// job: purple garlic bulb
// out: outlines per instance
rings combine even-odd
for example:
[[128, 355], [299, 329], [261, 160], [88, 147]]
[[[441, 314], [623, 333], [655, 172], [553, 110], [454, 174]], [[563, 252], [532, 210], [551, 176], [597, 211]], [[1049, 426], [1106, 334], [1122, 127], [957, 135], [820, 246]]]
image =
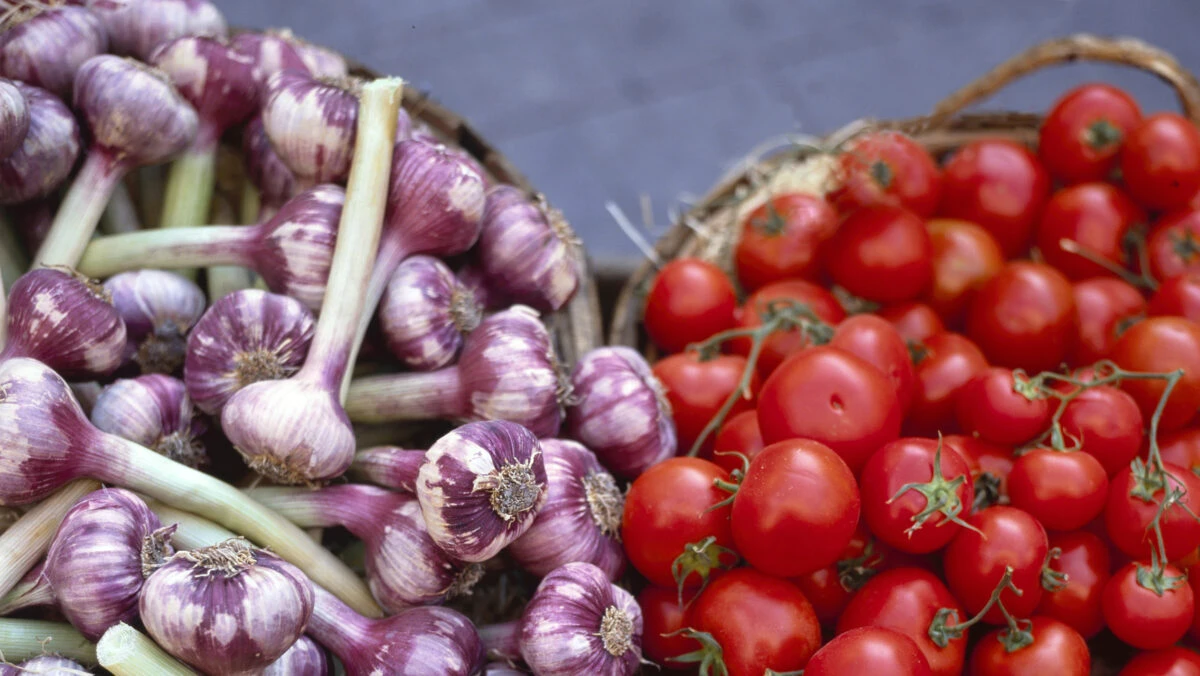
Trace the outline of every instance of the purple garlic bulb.
[[101, 431], [117, 435], [151, 449], [177, 462], [195, 468], [208, 464], [208, 457], [200, 438], [207, 426], [196, 415], [183, 382], [166, 375], [152, 374], [130, 379], [122, 379], [105, 388], [97, 400], [91, 412], [91, 422]]
[[87, 0], [88, 8], [99, 17], [106, 28], [115, 54], [135, 57], [143, 61], [147, 61], [156, 47], [175, 38], [193, 35], [224, 37], [229, 33], [226, 23], [218, 8], [207, 0]]
[[255, 78], [256, 65], [253, 58], [238, 51], [221, 38], [194, 36], [184, 36], [160, 44], [151, 55], [150, 63], [167, 74], [180, 94], [195, 110], [199, 119], [199, 128], [194, 147], [201, 149], [214, 148], [225, 130], [243, 121], [254, 112], [258, 104], [259, 86]]
[[603, 571], [590, 563], [567, 563], [544, 577], [523, 613], [520, 629], [520, 645], [522, 656], [534, 673], [544, 676], [573, 676], [577, 674], [599, 674], [630, 675], [636, 673], [642, 660], [643, 617], [635, 598], [623, 589], [611, 583]]
[[14, 667], [10, 667], [4, 664], [0, 664], [0, 676], [76, 676], [89, 673], [84, 666], [72, 660], [56, 655], [42, 655], [25, 661]]
[[70, 509], [59, 526], [46, 556], [44, 575], [55, 592], [59, 609], [88, 640], [96, 641], [110, 626], [137, 618], [139, 597], [147, 577], [163, 564], [172, 551], [169, 545], [171, 528], [164, 529], [157, 517], [136, 494], [118, 488], [105, 488], [90, 494]]
[[411, 369], [425, 371], [437, 369], [452, 363], [457, 357], [465, 335], [474, 330], [482, 320], [482, 310], [471, 293], [457, 279], [449, 268], [438, 259], [427, 256], [414, 256], [407, 259], [397, 268], [385, 290], [378, 313], [380, 324], [391, 352]]
[[126, 338], [126, 328], [107, 290], [89, 280], [54, 269], [40, 268], [26, 273], [15, 282], [9, 292], [8, 342], [0, 352], [0, 362], [21, 356], [39, 360], [66, 378], [85, 379], [107, 375], [116, 369], [123, 360]]
[[175, 374], [183, 365], [186, 353], [186, 339], [188, 333], [204, 312], [206, 305], [205, 295], [196, 284], [179, 275], [158, 270], [146, 269], [135, 272], [121, 273], [107, 280], [103, 286], [110, 294], [114, 305], [124, 321], [127, 331], [127, 357], [135, 362], [143, 373]]
[[265, 91], [266, 82], [272, 75], [287, 70], [292, 70], [306, 73], [310, 72], [301, 55], [300, 47], [289, 29], [258, 32], [247, 32], [236, 34], [229, 43], [236, 51], [252, 59], [255, 65], [254, 77], [259, 89], [259, 99]]
[[314, 330], [314, 316], [304, 305], [294, 299], [257, 290], [243, 290], [218, 299], [194, 327], [189, 337], [184, 372], [188, 394], [199, 409], [211, 415], [219, 415], [226, 402], [236, 392], [252, 383], [289, 378], [303, 365]]
[[272, 214], [297, 192], [296, 179], [291, 170], [273, 149], [266, 134], [261, 115], [256, 115], [247, 122], [242, 132], [243, 148], [243, 155], [248, 176], [259, 192], [262, 209], [265, 214]]
[[250, 490], [251, 497], [299, 526], [309, 528], [343, 526], [365, 544], [365, 565], [368, 584], [374, 597], [387, 612], [394, 613], [413, 606], [439, 604], [450, 598], [468, 594], [484, 573], [481, 566], [458, 561], [441, 549], [429, 536], [417, 496], [366, 485], [334, 485], [311, 491], [307, 489], [270, 487]]
[[9, 156], [21, 146], [29, 129], [30, 123], [30, 115], [29, 106], [21, 92], [14, 82], [0, 78], [0, 161]]
[[471, 676], [479, 673], [486, 659], [484, 646], [473, 623], [459, 612], [440, 606], [416, 607], [383, 619], [368, 619], [355, 612], [329, 593], [317, 587], [315, 606], [308, 630], [309, 634], [336, 655], [344, 664], [347, 676], [377, 676], [383, 674], [427, 674], [441, 676]]
[[30, 0], [16, 0], [15, 4], [6, 2], [7, 21], [0, 35], [0, 76], [22, 81], [28, 84], [46, 89], [63, 98], [70, 97], [76, 73], [82, 63], [93, 57], [106, 52], [108, 48], [107, 32], [96, 15], [84, 8]]
[[330, 673], [328, 663], [324, 649], [311, 639], [306, 636], [301, 636], [279, 659], [269, 665], [263, 672], [263, 676], [326, 676]]
[[585, 354], [576, 365], [572, 377], [573, 402], [567, 409], [566, 434], [593, 450], [602, 463], [617, 475], [631, 480], [653, 465], [676, 454], [677, 440], [670, 407], [661, 385], [642, 355], [633, 349], [621, 346], [597, 348]]
[[294, 38], [297, 47], [308, 70], [314, 77], [323, 78], [346, 78], [349, 74], [348, 64], [342, 55], [328, 48], [308, 42], [298, 38]]
[[80, 150], [80, 136], [78, 124], [71, 110], [59, 99], [45, 90], [18, 82], [12, 82], [27, 107], [28, 126], [19, 138], [2, 141], [5, 146], [15, 141], [15, 148], [0, 158], [0, 204], [9, 205], [25, 202], [47, 196], [61, 185], [71, 173]]
[[466, 263], [459, 268], [456, 274], [458, 279], [473, 295], [480, 306], [486, 310], [498, 310], [513, 305], [511, 301], [501, 293], [499, 289], [490, 284], [487, 280], [480, 265], [477, 261], [469, 259]]
[[501, 421], [468, 423], [442, 437], [428, 450], [417, 480], [416, 491], [430, 536], [442, 549], [459, 560], [473, 562], [486, 561], [528, 530], [547, 499], [547, 478], [541, 445], [530, 431], [517, 424]]
[[546, 503], [538, 513], [528, 531], [509, 545], [510, 555], [524, 568], [537, 576], [544, 576], [565, 563], [584, 562], [596, 565], [613, 581], [624, 571], [625, 558], [619, 532], [624, 508], [624, 496], [613, 477], [601, 465], [593, 453], [576, 442], [546, 439], [541, 441], [548, 485]]
[[353, 82], [347, 80], [345, 84], [326, 84], [305, 73], [294, 71], [282, 71], [269, 78], [262, 113], [263, 124], [272, 146], [302, 185], [344, 182], [347, 178], [355, 144], [358, 113], [358, 95]]
[[540, 195], [533, 203], [518, 189], [507, 185], [497, 185], [488, 191], [477, 257], [489, 286], [494, 286], [503, 296], [542, 311], [556, 311], [565, 306], [578, 288], [580, 271], [576, 256], [581, 243], [571, 230], [559, 211], [550, 207]]
[[205, 548], [177, 553], [145, 581], [140, 602], [141, 618], [150, 636], [170, 654], [207, 673], [233, 674], [258, 672], [280, 658], [302, 635], [312, 613], [314, 601], [314, 588], [302, 571], [272, 554], [252, 546], [244, 539], [233, 539]]

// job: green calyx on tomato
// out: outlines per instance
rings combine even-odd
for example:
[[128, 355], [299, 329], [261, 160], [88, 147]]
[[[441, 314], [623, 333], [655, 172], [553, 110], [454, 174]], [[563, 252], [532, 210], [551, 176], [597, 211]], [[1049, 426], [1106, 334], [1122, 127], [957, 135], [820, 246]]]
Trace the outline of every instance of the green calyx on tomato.
[[1171, 232], [1170, 237], [1173, 252], [1185, 263], [1189, 264], [1195, 261], [1196, 257], [1200, 255], [1200, 241], [1190, 229], [1185, 229], [1180, 233]]
[[1121, 144], [1124, 137], [1123, 131], [1107, 119], [1098, 119], [1086, 128], [1084, 138], [1086, 144], [1093, 149], [1101, 150]]
[[[698, 664], [698, 675], [703, 676], [729, 676], [729, 670], [725, 664], [723, 651], [719, 643], [710, 633], [697, 631], [691, 628], [684, 628], [669, 635], [680, 635], [696, 640], [702, 646], [698, 650], [668, 659], [669, 662], [680, 664]], [[762, 676], [802, 676], [803, 670], [779, 672], [767, 668]]]
[[699, 542], [686, 544], [683, 552], [671, 563], [671, 572], [677, 584], [679, 605], [683, 607], [683, 595], [688, 578], [696, 574], [701, 580], [700, 592], [706, 586], [713, 570], [722, 570], [732, 568], [739, 560], [737, 553], [727, 548], [716, 544], [716, 538], [711, 536]]
[[1052, 561], [1059, 558], [1062, 554], [1062, 548], [1054, 547], [1048, 550], [1042, 570], [1041, 579], [1041, 584], [1044, 590], [1051, 592], [1056, 592], [1065, 588], [1069, 581], [1069, 576], [1064, 572], [1055, 570], [1049, 566]]
[[869, 172], [871, 177], [876, 181], [883, 190], [886, 190], [891, 184], [894, 179], [894, 172], [887, 162], [878, 159], [870, 164]]
[[765, 217], [753, 219], [752, 224], [758, 232], [768, 236], [778, 236], [786, 229], [787, 223], [773, 203], [769, 200], [765, 206], [766, 212]]
[[1139, 586], [1155, 593], [1159, 597], [1187, 583], [1187, 575], [1168, 575], [1157, 554], [1152, 549], [1151, 566], [1146, 566], [1139, 563], [1136, 567], [1136, 579]]
[[883, 557], [875, 550], [875, 542], [873, 538], [868, 538], [862, 554], [853, 558], [840, 560], [835, 564], [839, 583], [846, 592], [855, 592], [879, 572], [878, 567], [883, 561]]
[[967, 475], [960, 475], [951, 480], [946, 477], [941, 466], [942, 438], [940, 434], [934, 456], [931, 479], [927, 482], [921, 483], [914, 482], [903, 485], [888, 501], [888, 505], [910, 491], [916, 491], [926, 498], [926, 505], [923, 510], [912, 516], [912, 525], [904, 531], [910, 535], [921, 528], [935, 514], [941, 513], [946, 518], [942, 523], [951, 522], [972, 530], [978, 530], [960, 518], [965, 507], [958, 495], [958, 489], [967, 479]]
[[964, 622], [959, 622], [957, 610], [950, 608], [942, 608], [938, 610], [930, 624], [928, 631], [929, 639], [939, 648], [946, 648], [951, 641], [963, 638], [968, 629], [981, 621], [984, 616], [994, 607], [998, 607], [1009, 627], [996, 637], [1004, 646], [1007, 652], [1014, 652], [1034, 643], [1034, 638], [1030, 628], [1032, 624], [1028, 619], [1016, 619], [1008, 612], [1000, 598], [1004, 591], [1011, 591], [1018, 596], [1024, 593], [1012, 583], [1013, 568], [1008, 566], [984, 607], [975, 616]]
[[976, 513], [999, 503], [1002, 496], [1002, 479], [989, 472], [979, 472], [974, 478], [974, 496], [971, 513]]

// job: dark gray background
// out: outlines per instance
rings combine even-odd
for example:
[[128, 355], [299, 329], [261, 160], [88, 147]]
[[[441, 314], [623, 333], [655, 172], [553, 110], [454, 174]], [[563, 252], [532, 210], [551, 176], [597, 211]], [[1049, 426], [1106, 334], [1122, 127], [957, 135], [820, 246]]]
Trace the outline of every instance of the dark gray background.
[[[1021, 49], [1048, 38], [1075, 32], [1136, 36], [1170, 51], [1188, 68], [1200, 69], [1200, 3], [1196, 0], [826, 0], [336, 0], [215, 0], [232, 24], [247, 27], [291, 26], [298, 35], [334, 48], [377, 69], [403, 76], [466, 117], [563, 209], [599, 262], [611, 263], [638, 255], [605, 211], [605, 201], [614, 201], [640, 223], [639, 196], [649, 195], [660, 228], [666, 225], [668, 206], [686, 195], [703, 193], [734, 160], [767, 137], [796, 130], [819, 135], [861, 116], [902, 117], [926, 113], [936, 101]], [[1153, 77], [1109, 66], [1075, 65], [1045, 72], [1005, 91], [992, 105], [1032, 111], [1046, 108], [1067, 85], [1100, 77], [1130, 88], [1149, 110], [1174, 107], [1172, 93]]]

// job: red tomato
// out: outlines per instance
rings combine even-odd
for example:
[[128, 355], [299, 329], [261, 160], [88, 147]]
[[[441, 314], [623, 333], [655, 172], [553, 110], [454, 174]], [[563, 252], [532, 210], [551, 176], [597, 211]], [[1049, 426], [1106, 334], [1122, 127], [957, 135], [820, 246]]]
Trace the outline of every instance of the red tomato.
[[1053, 618], [1037, 616], [1032, 618], [1031, 624], [1025, 628], [1032, 634], [1033, 642], [1010, 652], [1003, 641], [1008, 629], [997, 629], [982, 638], [972, 651], [968, 672], [975, 676], [1020, 676], [1026, 674], [1053, 674], [1057, 676], [1089, 676], [1091, 672], [1091, 656], [1085, 640], [1079, 633], [1068, 625]]
[[684, 608], [679, 605], [677, 589], [657, 586], [647, 586], [636, 596], [643, 615], [643, 642], [642, 647], [645, 657], [669, 669], [682, 667], [677, 663], [670, 662], [670, 658], [686, 654], [694, 650], [696, 646], [696, 641], [678, 634], [671, 636], [667, 635], [686, 627]]
[[894, 630], [882, 627], [861, 627], [838, 635], [814, 654], [804, 671], [805, 676], [844, 676], [848, 674], [870, 674], [874, 676], [928, 676], [932, 674], [927, 660], [915, 642], [907, 636]]
[[850, 214], [842, 223], [827, 247], [827, 268], [834, 282], [853, 294], [869, 301], [888, 303], [914, 299], [928, 289], [932, 279], [931, 242], [922, 220], [910, 211], [897, 207], [876, 206], [861, 209]]
[[[1166, 432], [1182, 428], [1193, 418], [1200, 405], [1200, 325], [1185, 319], [1176, 317], [1155, 317], [1135, 324], [1122, 335], [1112, 350], [1111, 359], [1123, 369], [1136, 372], [1170, 372], [1176, 369], [1183, 369], [1184, 375], [1171, 392], [1159, 423], [1159, 432]], [[1121, 387], [1132, 396], [1147, 419], [1151, 418], [1165, 389], [1165, 380], [1137, 380], [1125, 379]]]
[[803, 668], [821, 644], [819, 624], [810, 604], [796, 587], [787, 581], [772, 577], [751, 568], [739, 568], [720, 576], [705, 589], [688, 610], [687, 618], [690, 626], [698, 631], [709, 633], [721, 647], [723, 662], [729, 676], [761, 676], [767, 668], [780, 673]]
[[1200, 272], [1200, 208], [1188, 208], [1175, 211], [1164, 215], [1155, 223], [1146, 242], [1146, 255], [1149, 260], [1149, 274], [1157, 280], [1163, 281], [1187, 272]]
[[1082, 392], [1067, 404], [1060, 421], [1062, 431], [1065, 437], [1080, 444], [1080, 449], [1097, 459], [1110, 477], [1128, 466], [1137, 455], [1143, 440], [1143, 417], [1133, 398], [1124, 391], [1108, 386], [1096, 386]]
[[1183, 647], [1171, 646], [1160, 650], [1143, 652], [1134, 656], [1121, 671], [1119, 676], [1200, 676], [1200, 655]]
[[904, 339], [890, 323], [878, 316], [866, 314], [852, 316], [842, 321], [835, 330], [829, 345], [860, 357], [881, 371], [892, 382], [903, 412], [907, 410], [911, 403], [915, 387], [915, 371], [908, 346]]
[[[820, 319], [829, 324], [838, 324], [845, 316], [845, 310], [833, 294], [821, 286], [802, 280], [787, 280], [765, 286], [750, 296], [738, 314], [737, 321], [738, 328], [750, 329], [763, 325], [761, 313], [771, 301], [789, 300], [804, 304]], [[801, 330], [775, 332], [764, 340], [758, 363], [758, 372], [761, 378], [768, 377], [783, 360], [811, 345], [808, 336]], [[750, 338], [736, 338], [725, 343], [729, 352], [748, 357], [753, 344]]]
[[1183, 469], [1189, 470], [1195, 475], [1200, 468], [1200, 429], [1194, 428], [1190, 428], [1159, 436], [1159, 446], [1160, 454], [1164, 462], [1173, 464]]
[[1104, 468], [1096, 458], [1081, 451], [1057, 451], [1044, 448], [1036, 448], [1017, 458], [1009, 477], [1008, 488], [1011, 505], [1030, 513], [1049, 530], [1068, 531], [1081, 528], [1100, 515], [1104, 509], [1108, 495], [1108, 479]]
[[1120, 279], [1104, 277], [1075, 282], [1072, 289], [1076, 315], [1075, 329], [1068, 355], [1068, 362], [1075, 366], [1090, 365], [1108, 356], [1121, 333], [1146, 312], [1146, 302], [1140, 291], [1127, 282]]
[[[901, 438], [885, 445], [868, 460], [860, 476], [863, 517], [870, 532], [889, 545], [903, 552], [928, 553], [943, 548], [961, 528], [952, 517], [965, 520], [974, 501], [974, 491], [968, 464], [954, 448], [931, 439], [915, 438]], [[936, 509], [932, 506], [940, 503], [943, 507]], [[905, 490], [910, 484], [917, 487]]]
[[[1080, 184], [1066, 188], [1054, 194], [1045, 207], [1037, 229], [1036, 244], [1045, 262], [1059, 270], [1070, 279], [1077, 280], [1114, 275], [1109, 269], [1088, 258], [1101, 259], [1118, 268], [1124, 268], [1128, 263], [1125, 246], [1125, 239], [1133, 225], [1146, 222], [1146, 215], [1124, 192], [1111, 184], [1098, 182]], [[1064, 239], [1070, 242], [1067, 246], [1076, 250], [1064, 248]], [[1076, 253], [1081, 248], [1086, 256]]]
[[1150, 562], [1134, 562], [1116, 571], [1105, 587], [1102, 598], [1103, 614], [1108, 627], [1119, 639], [1137, 648], [1148, 650], [1166, 648], [1182, 638], [1191, 626], [1194, 610], [1194, 595], [1181, 570], [1173, 565], [1164, 565], [1163, 574], [1169, 578], [1178, 578], [1177, 586], [1160, 594], [1143, 586], [1138, 580], [1139, 570], [1146, 571], [1150, 568]]
[[1122, 151], [1120, 162], [1123, 180], [1131, 196], [1146, 207], [1161, 210], [1168, 210], [1185, 206], [1200, 188], [1200, 133], [1191, 121], [1177, 113], [1161, 112], [1147, 117], [1127, 135]]
[[957, 450], [971, 469], [974, 487], [974, 512], [998, 503], [1006, 504], [1008, 500], [1008, 479], [1014, 463], [1013, 450], [1010, 446], [998, 445], [983, 441], [975, 437], [963, 435], [951, 435], [944, 437], [944, 445]]
[[972, 142], [958, 149], [944, 166], [943, 195], [939, 211], [941, 215], [977, 223], [992, 234], [1008, 257], [1014, 257], [1026, 250], [1031, 242], [1034, 226], [1050, 194], [1050, 177], [1032, 152], [1022, 145], [1004, 139], [986, 139]]
[[1053, 617], [1069, 625], [1086, 638], [1091, 638], [1105, 627], [1101, 603], [1103, 590], [1111, 575], [1111, 565], [1108, 547], [1100, 537], [1086, 530], [1064, 533], [1051, 533], [1048, 538], [1051, 549], [1058, 549], [1062, 552], [1048, 563], [1050, 569], [1066, 576], [1065, 587], [1044, 592], [1036, 614]]
[[1117, 166], [1120, 149], [1125, 138], [1141, 121], [1141, 111], [1135, 100], [1123, 90], [1103, 83], [1087, 83], [1069, 90], [1051, 108], [1042, 122], [1039, 137], [1039, 158], [1053, 177], [1067, 184], [1089, 181], [1098, 181], [1107, 178]]
[[751, 212], [744, 222], [734, 253], [734, 259], [737, 277], [747, 291], [753, 291], [773, 282], [794, 278], [817, 279], [822, 271], [817, 252], [838, 228], [838, 214], [834, 207], [825, 200], [817, 196], [801, 193], [787, 193], [775, 197]]
[[967, 334], [979, 346], [990, 362], [996, 365], [1024, 369], [1032, 374], [1045, 370], [1055, 370], [1064, 360], [1074, 332], [1075, 310], [1071, 284], [1060, 272], [1044, 264], [1022, 261], [1011, 263], [979, 290], [971, 304], [967, 319]]
[[1192, 321], [1200, 321], [1200, 272], [1186, 272], [1163, 281], [1148, 303], [1147, 311], [1150, 316], [1178, 316], [1186, 318]]
[[906, 341], [922, 343], [937, 334], [946, 331], [941, 319], [933, 309], [927, 304], [911, 302], [907, 302], [885, 307], [878, 311], [878, 315], [891, 323]]
[[851, 470], [857, 472], [869, 456], [881, 446], [899, 436], [901, 409], [893, 384], [884, 374], [863, 359], [833, 347], [823, 346], [806, 350], [785, 361], [764, 384], [759, 396], [758, 419], [764, 441], [768, 444], [796, 437], [803, 437], [824, 443], [845, 460]]
[[748, 460], [752, 460], [764, 447], [761, 433], [758, 426], [757, 413], [753, 410], [747, 410], [728, 418], [718, 431], [714, 443], [714, 451], [712, 461], [727, 471], [740, 470], [744, 469], [744, 460], [736, 455], [721, 453], [740, 453]]
[[[1007, 565], [1013, 567], [1012, 584], [1023, 593], [1017, 595], [1011, 589], [1001, 592], [1000, 601], [1012, 616], [1020, 618], [1030, 617], [1042, 597], [1041, 573], [1048, 549], [1047, 537], [1042, 525], [1028, 513], [1014, 507], [993, 506], [969, 517], [966, 522], [976, 530], [962, 527], [944, 551], [943, 559], [947, 584], [971, 617], [980, 612], [1003, 577]], [[1004, 624], [1005, 620], [999, 606], [993, 606], [983, 617], [983, 623]]]
[[825, 625], [832, 625], [839, 617], [855, 591], [879, 570], [884, 561], [884, 555], [869, 538], [860, 520], [859, 524], [846, 547], [842, 551], [836, 563], [792, 580], [800, 589], [811, 603], [820, 622]]
[[867, 582], [851, 600], [838, 622], [837, 633], [844, 634], [856, 628], [871, 626], [889, 628], [907, 636], [914, 641], [925, 656], [934, 676], [956, 676], [962, 672], [965, 657], [966, 637], [950, 641], [945, 648], [938, 647], [929, 636], [929, 629], [939, 611], [944, 608], [953, 610], [961, 621], [967, 619], [960, 604], [936, 575], [921, 568], [898, 568], [880, 573]]
[[1024, 444], [1048, 429], [1053, 411], [1052, 401], [1034, 391], [1032, 400], [1018, 390], [1013, 371], [998, 367], [991, 367], [971, 379], [959, 392], [955, 406], [957, 420], [964, 432], [996, 444], [1013, 446]]
[[[710, 510], [712, 506], [725, 499], [728, 494], [712, 485], [715, 479], [728, 480], [728, 473], [712, 463], [698, 458], [679, 457], [668, 459], [650, 468], [634, 481], [626, 496], [622, 522], [622, 537], [628, 557], [635, 568], [655, 585], [675, 589], [679, 588], [671, 569], [675, 560], [683, 554], [687, 545], [698, 543], [709, 537], [715, 537], [714, 546], [733, 549], [728, 506]], [[698, 586], [703, 580], [697, 576], [689, 576], [685, 582], [688, 587]]]
[[954, 219], [936, 218], [926, 222], [932, 245], [933, 282], [926, 301], [942, 318], [952, 321], [960, 318], [977, 289], [998, 273], [1005, 265], [1004, 255], [995, 239], [986, 229], [972, 222]]
[[957, 333], [943, 332], [928, 339], [924, 345], [924, 356], [916, 366], [916, 389], [913, 403], [906, 421], [906, 432], [913, 435], [936, 435], [937, 431], [952, 432], [956, 424], [954, 412], [955, 399], [961, 388], [974, 377], [989, 366], [982, 352], [972, 341]]
[[925, 148], [908, 136], [898, 131], [873, 131], [854, 138], [845, 144], [838, 158], [840, 183], [830, 196], [845, 214], [866, 206], [886, 206], [903, 207], [922, 217], [930, 217], [938, 205], [940, 189], [940, 172], [933, 159]]
[[[1135, 558], [1149, 558], [1156, 538], [1149, 528], [1164, 497], [1164, 491], [1160, 488], [1152, 493], [1154, 500], [1150, 502], [1131, 494], [1139, 482], [1129, 466], [1112, 477], [1104, 515], [1106, 531], [1112, 544], [1128, 556]], [[1188, 510], [1176, 505], [1164, 510], [1160, 523], [1169, 560], [1176, 561], [1192, 552], [1200, 543], [1200, 524], [1187, 513], [1200, 511], [1200, 478], [1181, 467], [1164, 462], [1168, 477], [1167, 482], [1172, 490], [1180, 489], [1186, 492], [1180, 501]]]
[[760, 571], [780, 577], [793, 577], [813, 572], [837, 561], [853, 535], [860, 516], [860, 498], [853, 474], [842, 459], [824, 444], [806, 439], [792, 439], [771, 444], [762, 450], [751, 464], [734, 497], [731, 514], [733, 535], [738, 550], [746, 561]]
[[[1188, 635], [1193, 643], [1200, 639], [1200, 603], [1195, 603], [1193, 618], [1188, 630]], [[1187, 567], [1188, 583], [1192, 587], [1193, 596], [1195, 599], [1197, 587], [1200, 583], [1200, 563], [1192, 563]]]
[[680, 352], [690, 344], [702, 341], [715, 333], [733, 328], [737, 299], [733, 285], [723, 271], [714, 264], [696, 259], [680, 258], [665, 263], [654, 278], [646, 297], [644, 315], [644, 324], [648, 335], [655, 344], [667, 352]]
[[[690, 351], [668, 357], [654, 364], [652, 371], [662, 385], [667, 399], [671, 406], [678, 437], [678, 447], [681, 454], [687, 453], [739, 383], [746, 367], [746, 360], [739, 356], [721, 355], [703, 362], [696, 352]], [[759, 389], [759, 380], [756, 374], [752, 379], [749, 399], [739, 397], [730, 412], [731, 415], [754, 409], [754, 397]], [[710, 454], [713, 442], [711, 435], [700, 451], [706, 455]]]

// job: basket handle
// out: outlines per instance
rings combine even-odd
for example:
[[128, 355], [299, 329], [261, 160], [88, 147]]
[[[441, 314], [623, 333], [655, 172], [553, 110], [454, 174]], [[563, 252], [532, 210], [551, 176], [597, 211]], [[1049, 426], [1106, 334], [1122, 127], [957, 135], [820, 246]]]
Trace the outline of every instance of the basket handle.
[[1078, 34], [1055, 39], [1036, 45], [1003, 62], [981, 77], [953, 93], [938, 104], [926, 121], [925, 126], [935, 128], [943, 125], [971, 104], [989, 97], [1014, 80], [1046, 67], [1082, 60], [1116, 63], [1147, 71], [1162, 79], [1174, 89], [1180, 100], [1183, 113], [1196, 124], [1200, 126], [1200, 82], [1170, 54], [1135, 38], [1109, 38], [1083, 34]]

